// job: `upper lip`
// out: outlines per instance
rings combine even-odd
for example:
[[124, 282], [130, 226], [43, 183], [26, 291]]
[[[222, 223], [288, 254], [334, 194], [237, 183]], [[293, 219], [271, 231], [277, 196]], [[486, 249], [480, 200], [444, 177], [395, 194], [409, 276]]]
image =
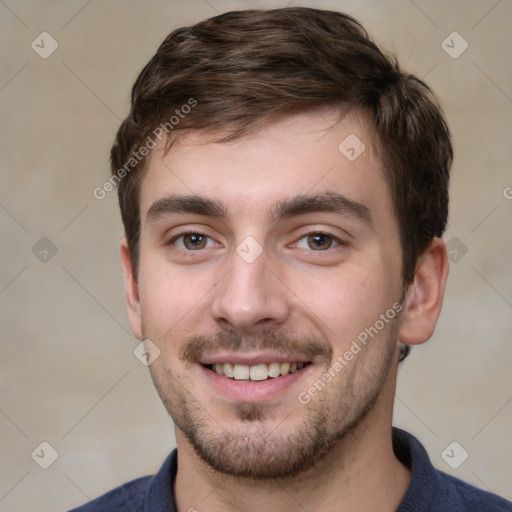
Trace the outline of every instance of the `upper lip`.
[[285, 355], [276, 353], [266, 352], [265, 353], [259, 352], [227, 353], [219, 353], [212, 355], [204, 355], [199, 361], [200, 364], [205, 365], [228, 363], [251, 366], [259, 364], [263, 364], [276, 362], [281, 363], [297, 363], [301, 362], [306, 363], [311, 361], [309, 358], [302, 355]]

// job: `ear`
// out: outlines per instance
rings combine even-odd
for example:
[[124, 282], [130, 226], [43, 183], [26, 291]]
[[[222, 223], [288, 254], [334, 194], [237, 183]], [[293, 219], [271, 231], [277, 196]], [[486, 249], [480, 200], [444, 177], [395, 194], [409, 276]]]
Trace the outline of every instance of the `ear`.
[[130, 326], [133, 333], [137, 339], [142, 340], [143, 338], [142, 333], [141, 314], [139, 292], [138, 284], [133, 274], [133, 270], [127, 242], [125, 237], [123, 237], [120, 244], [120, 254], [125, 286], [125, 303]]
[[445, 244], [441, 239], [436, 237], [432, 241], [428, 248], [420, 257], [417, 264], [413, 282], [409, 285], [404, 302], [404, 310], [401, 327], [399, 333], [399, 341], [411, 345], [420, 344], [428, 340], [432, 335], [441, 310], [449, 266]]

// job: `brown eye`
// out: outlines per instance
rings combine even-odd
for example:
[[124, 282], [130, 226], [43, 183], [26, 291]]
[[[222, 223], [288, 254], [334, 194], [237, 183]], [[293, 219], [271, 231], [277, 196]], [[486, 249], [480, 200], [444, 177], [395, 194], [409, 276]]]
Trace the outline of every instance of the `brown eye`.
[[308, 235], [307, 240], [309, 248], [316, 250], [327, 250], [332, 246], [333, 242], [333, 236], [321, 233], [316, 233]]
[[207, 237], [203, 235], [195, 233], [190, 233], [182, 236], [183, 238], [183, 244], [187, 250], [193, 250], [202, 249], [206, 247], [207, 243]]
[[325, 251], [335, 248], [336, 246], [345, 245], [345, 242], [337, 237], [326, 232], [311, 232], [301, 237], [297, 242], [296, 246], [302, 249], [308, 250], [312, 250], [316, 252]]
[[202, 249], [216, 247], [216, 242], [208, 236], [200, 233], [190, 231], [192, 232], [185, 232], [172, 238], [168, 243], [169, 246], [174, 246], [183, 251], [197, 251]]

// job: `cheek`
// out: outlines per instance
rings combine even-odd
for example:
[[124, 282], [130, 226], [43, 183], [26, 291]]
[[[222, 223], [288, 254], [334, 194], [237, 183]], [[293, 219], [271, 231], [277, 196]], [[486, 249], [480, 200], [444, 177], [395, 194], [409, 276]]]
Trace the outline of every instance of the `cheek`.
[[190, 326], [199, 326], [199, 319], [204, 317], [207, 306], [214, 283], [208, 276], [195, 270], [191, 267], [183, 269], [175, 269], [155, 261], [148, 261], [140, 268], [139, 281], [139, 288], [143, 326], [147, 337], [152, 336], [156, 339], [189, 336], [197, 333], [197, 329], [190, 332]]
[[389, 273], [374, 264], [369, 266], [363, 265], [348, 265], [327, 271], [322, 274], [318, 272], [306, 276], [297, 274], [293, 276], [290, 289], [297, 290], [296, 294], [300, 299], [297, 306], [303, 310], [299, 313], [309, 318], [322, 333], [332, 344], [335, 352], [341, 352], [347, 349], [350, 344], [364, 329], [374, 325], [381, 315], [391, 308], [397, 298], [393, 292], [393, 284], [389, 278]]

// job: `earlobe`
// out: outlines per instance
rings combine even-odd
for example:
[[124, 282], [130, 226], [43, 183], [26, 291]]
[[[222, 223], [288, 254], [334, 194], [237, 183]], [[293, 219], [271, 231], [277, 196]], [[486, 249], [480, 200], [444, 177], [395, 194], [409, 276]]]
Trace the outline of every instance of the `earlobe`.
[[422, 343], [428, 340], [433, 334], [441, 309], [448, 272], [448, 261], [445, 244], [441, 239], [436, 237], [418, 260], [413, 282], [409, 285], [404, 303], [404, 311], [402, 315], [402, 322], [399, 334], [399, 340], [404, 343], [412, 345]]
[[141, 315], [139, 292], [139, 287], [136, 279], [133, 273], [133, 269], [127, 242], [124, 236], [120, 244], [120, 255], [123, 272], [125, 287], [125, 303], [128, 317], [132, 332], [137, 339], [142, 340]]

